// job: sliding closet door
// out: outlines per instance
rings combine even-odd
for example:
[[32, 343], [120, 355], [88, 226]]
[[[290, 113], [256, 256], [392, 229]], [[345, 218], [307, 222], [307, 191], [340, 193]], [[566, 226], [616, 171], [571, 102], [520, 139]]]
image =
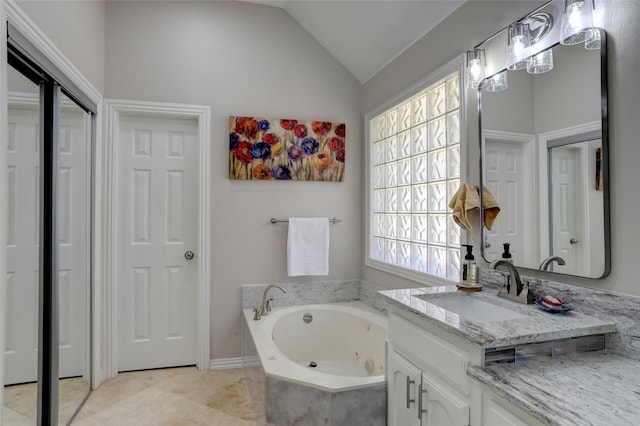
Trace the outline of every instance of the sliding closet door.
[[8, 101], [7, 180], [7, 224], [7, 273], [5, 281], [7, 299], [4, 313], [5, 341], [5, 381], [3, 418], [2, 424], [35, 424], [37, 408], [38, 350], [39, 251], [40, 197], [39, 185], [40, 165], [39, 145], [40, 129], [40, 112], [39, 87], [8, 65], [8, 79], [9, 97]]
[[45, 56], [8, 22], [8, 60], [12, 73], [9, 99], [8, 184], [7, 254], [8, 274], [6, 281], [9, 297], [5, 320], [7, 337], [6, 358], [7, 385], [22, 386], [14, 401], [10, 388], [5, 394], [6, 408], [2, 424], [36, 424], [44, 426], [70, 423], [90, 391], [91, 269], [92, 148], [95, 138], [96, 105]]
[[59, 424], [66, 424], [88, 393], [90, 365], [89, 348], [89, 330], [90, 262], [90, 212], [91, 116], [65, 95], [61, 94], [58, 133], [57, 217], [58, 251], [58, 279], [59, 393]]

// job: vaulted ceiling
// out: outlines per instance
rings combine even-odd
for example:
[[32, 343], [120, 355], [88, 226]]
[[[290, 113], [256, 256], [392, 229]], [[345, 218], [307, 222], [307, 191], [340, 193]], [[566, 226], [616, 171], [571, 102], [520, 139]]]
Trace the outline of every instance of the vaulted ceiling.
[[463, 4], [466, 0], [358, 0], [346, 1], [324, 0], [243, 0], [283, 8], [295, 19], [326, 49], [362, 83], [364, 83]]

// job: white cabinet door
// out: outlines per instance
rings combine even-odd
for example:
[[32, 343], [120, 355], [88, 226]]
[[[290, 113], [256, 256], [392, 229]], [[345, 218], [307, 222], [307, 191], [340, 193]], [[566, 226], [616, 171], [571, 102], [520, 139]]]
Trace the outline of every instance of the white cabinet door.
[[418, 426], [421, 424], [418, 415], [417, 401], [418, 389], [421, 378], [421, 371], [393, 350], [389, 349], [388, 352], [387, 378], [388, 394], [387, 406], [388, 426]]
[[421, 393], [423, 413], [422, 412], [423, 425], [434, 426], [469, 426], [469, 403], [457, 396], [451, 391], [439, 382], [427, 374], [423, 373], [422, 376], [422, 395]]

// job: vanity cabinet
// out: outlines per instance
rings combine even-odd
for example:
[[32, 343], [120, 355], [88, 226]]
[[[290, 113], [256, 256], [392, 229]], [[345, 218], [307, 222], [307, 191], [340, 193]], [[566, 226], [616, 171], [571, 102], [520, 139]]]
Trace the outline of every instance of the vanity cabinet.
[[387, 351], [388, 419], [388, 426], [468, 426], [470, 421], [469, 381], [465, 372], [471, 355], [466, 350], [453, 344], [394, 314], [389, 314], [389, 342]]
[[479, 345], [474, 344], [416, 317], [409, 319], [389, 311], [389, 329], [387, 349], [387, 412], [388, 426], [542, 426], [541, 422], [493, 391], [490, 387], [470, 378], [467, 374], [467, 367], [482, 365], [484, 349]]

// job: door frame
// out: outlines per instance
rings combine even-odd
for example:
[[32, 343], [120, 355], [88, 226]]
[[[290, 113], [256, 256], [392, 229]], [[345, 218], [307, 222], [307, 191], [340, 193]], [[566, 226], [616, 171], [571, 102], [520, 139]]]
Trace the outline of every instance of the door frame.
[[210, 363], [210, 270], [211, 248], [210, 213], [210, 132], [210, 106], [111, 99], [105, 99], [103, 107], [104, 115], [104, 133], [103, 144], [98, 150], [98, 183], [102, 189], [102, 200], [103, 205], [101, 226], [103, 259], [103, 277], [104, 288], [102, 308], [104, 313], [105, 322], [102, 358], [104, 362], [104, 379], [114, 377], [118, 374], [118, 331], [117, 322], [118, 314], [116, 281], [118, 269], [117, 261], [116, 232], [118, 228], [120, 216], [118, 210], [118, 136], [120, 128], [120, 117], [124, 115], [142, 115], [161, 118], [192, 118], [197, 120], [199, 149], [198, 196], [198, 221], [200, 238], [197, 245], [197, 253], [200, 259], [197, 271], [196, 342], [196, 362], [199, 370], [208, 370]]

